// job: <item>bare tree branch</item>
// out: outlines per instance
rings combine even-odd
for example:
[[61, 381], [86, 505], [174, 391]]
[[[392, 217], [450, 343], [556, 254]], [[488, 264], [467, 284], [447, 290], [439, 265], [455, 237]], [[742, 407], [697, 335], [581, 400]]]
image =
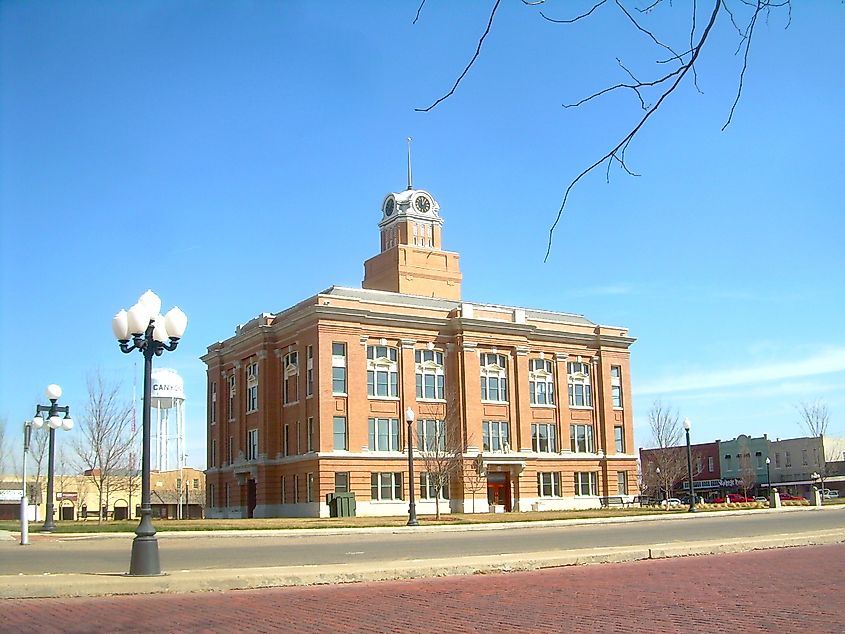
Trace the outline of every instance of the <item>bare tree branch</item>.
[[675, 80], [660, 96], [655, 104], [640, 120], [626, 136], [612, 149], [580, 173], [569, 185], [566, 190], [556, 218], [549, 231], [548, 246], [543, 262], [547, 261], [551, 250], [554, 231], [561, 218], [570, 193], [573, 188], [583, 177], [605, 161], [612, 157], [636, 135], [646, 122], [659, 108], [663, 102], [677, 87], [685, 75], [695, 63], [708, 36], [716, 20], [722, 1], [716, 0], [709, 20], [697, 44], [693, 49], [689, 62], [681, 66]]
[[495, 4], [491, 12], [486, 28], [479, 41], [474, 55], [464, 70], [458, 78], [449, 92], [438, 99], [432, 104], [426, 108], [414, 108], [418, 112], [426, 112], [430, 111], [440, 103], [451, 96], [455, 91], [460, 83], [478, 58], [484, 41], [490, 31], [494, 17], [501, 1], [502, 0], [496, 0]]
[[412, 24], [416, 24], [420, 16], [420, 14], [425, 4], [426, 0], [422, 0], [417, 10], [416, 15], [412, 22]]
[[601, 0], [596, 4], [587, 12], [583, 14], [571, 19], [562, 19], [564, 20], [550, 18], [541, 11], [540, 14], [543, 18], [550, 22], [562, 24], [570, 24], [587, 17], [595, 11], [599, 7], [604, 4], [608, 0]]

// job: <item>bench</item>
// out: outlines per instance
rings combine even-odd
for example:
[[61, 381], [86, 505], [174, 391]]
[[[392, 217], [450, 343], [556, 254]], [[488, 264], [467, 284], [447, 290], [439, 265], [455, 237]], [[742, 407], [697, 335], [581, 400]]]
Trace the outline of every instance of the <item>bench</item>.
[[602, 508], [608, 508], [613, 505], [617, 505], [621, 506], [626, 507], [630, 505], [622, 496], [605, 496], [599, 498], [600, 502]]

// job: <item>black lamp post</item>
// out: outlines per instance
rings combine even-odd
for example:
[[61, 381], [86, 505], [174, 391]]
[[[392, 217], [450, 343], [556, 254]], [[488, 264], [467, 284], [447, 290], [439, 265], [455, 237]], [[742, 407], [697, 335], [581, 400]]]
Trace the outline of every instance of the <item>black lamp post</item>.
[[174, 307], [164, 317], [160, 314], [161, 300], [149, 289], [129, 311], [122, 310], [113, 318], [112, 327], [122, 352], [127, 353], [137, 349], [144, 355], [144, 386], [142, 428], [142, 484], [140, 522], [136, 529], [132, 547], [129, 576], [153, 576], [161, 574], [156, 533], [152, 520], [150, 477], [151, 457], [151, 433], [152, 361], [154, 356], [161, 356], [165, 350], [170, 351], [175, 350], [187, 326], [187, 317], [178, 307]]
[[[46, 389], [46, 395], [50, 402], [50, 406], [36, 405], [36, 412], [32, 422], [32, 427], [37, 429], [42, 427], [45, 423], [42, 413], [47, 415], [46, 423], [49, 429], [48, 464], [46, 519], [42, 527], [42, 532], [50, 532], [55, 530], [54, 509], [54, 466], [55, 444], [55, 430], [60, 427], [67, 432], [74, 426], [70, 415], [68, 406], [57, 406], [57, 400], [61, 397], [62, 391], [61, 387], [55, 384], [51, 384]], [[59, 412], [65, 414], [64, 418], [58, 417]]]
[[767, 474], [767, 487], [769, 496], [770, 498], [771, 488], [770, 465], [771, 462], [770, 457], [767, 456], [766, 461], [765, 459]]
[[690, 434], [691, 422], [688, 417], [683, 420], [683, 425], [686, 435], [687, 460], [688, 464], [688, 477], [690, 493], [690, 503], [688, 512], [692, 513], [697, 512], [696, 503], [696, 498], [694, 490], [694, 485], [691, 454]]
[[405, 417], [407, 424], [407, 437], [408, 459], [409, 483], [408, 482], [409, 500], [409, 519], [407, 523], [408, 526], [417, 526], [418, 522], [416, 514], [415, 501], [415, 487], [413, 467], [413, 423], [415, 419], [415, 414], [411, 407], [408, 407], [405, 413]]

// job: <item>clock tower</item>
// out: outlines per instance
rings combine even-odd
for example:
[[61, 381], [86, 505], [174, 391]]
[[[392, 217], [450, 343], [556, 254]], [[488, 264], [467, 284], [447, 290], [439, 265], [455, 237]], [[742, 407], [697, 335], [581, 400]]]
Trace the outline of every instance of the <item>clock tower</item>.
[[442, 250], [442, 230], [443, 220], [439, 214], [440, 206], [431, 194], [424, 190], [412, 188], [409, 156], [409, 176], [408, 189], [400, 193], [390, 193], [384, 198], [381, 209], [382, 218], [379, 223], [381, 252], [364, 263], [365, 274], [362, 288], [457, 300], [460, 299], [461, 274], [459, 270], [459, 254]]

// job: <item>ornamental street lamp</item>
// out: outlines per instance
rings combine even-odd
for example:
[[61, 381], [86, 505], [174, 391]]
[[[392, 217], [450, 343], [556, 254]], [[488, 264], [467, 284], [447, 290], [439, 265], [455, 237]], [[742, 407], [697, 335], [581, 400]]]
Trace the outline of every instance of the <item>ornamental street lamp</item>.
[[697, 512], [696, 505], [696, 499], [694, 489], [694, 485], [691, 454], [690, 434], [691, 422], [688, 417], [683, 420], [683, 427], [685, 431], [686, 435], [687, 461], [688, 463], [688, 477], [690, 493], [690, 503], [688, 512], [692, 513]]
[[28, 545], [28, 499], [26, 479], [26, 460], [30, 445], [32, 426], [32, 421], [25, 421], [23, 428], [23, 442], [24, 448], [22, 470], [22, 492], [20, 513], [21, 529], [21, 538], [20, 545]]
[[[67, 406], [58, 406], [57, 401], [62, 395], [61, 387], [53, 383], [46, 388], [45, 393], [50, 402], [50, 406], [36, 405], [36, 412], [32, 422], [32, 428], [39, 429], [44, 426], [45, 421], [41, 414], [47, 414], [47, 423], [49, 430], [48, 467], [46, 517], [41, 532], [50, 532], [55, 530], [54, 511], [54, 466], [55, 444], [55, 430], [60, 427], [67, 432], [74, 426]], [[59, 412], [66, 415], [62, 418], [58, 417]]]
[[770, 457], [767, 456], [766, 460], [765, 461], [767, 473], [767, 486], [768, 492], [770, 495], [771, 491], [771, 486], [770, 467], [771, 461]]
[[416, 514], [415, 501], [415, 488], [413, 468], [413, 432], [412, 428], [415, 418], [415, 414], [411, 407], [408, 407], [405, 413], [405, 417], [407, 424], [407, 437], [408, 459], [409, 482], [408, 486], [409, 496], [409, 519], [407, 523], [408, 526], [417, 526], [418, 522]]
[[662, 482], [660, 478], [660, 475], [661, 471], [659, 467], [656, 467], [655, 472], [657, 477], [658, 487], [658, 501], [659, 503], [661, 497], [663, 494], [662, 486]]
[[125, 354], [137, 349], [144, 355], [144, 385], [142, 427], [142, 494], [139, 525], [136, 529], [132, 547], [129, 576], [153, 576], [161, 574], [157, 537], [152, 522], [150, 478], [151, 438], [152, 360], [154, 356], [161, 356], [163, 352], [175, 350], [187, 326], [187, 317], [178, 307], [174, 307], [164, 316], [160, 315], [161, 301], [156, 294], [149, 290], [142, 295], [137, 303], [127, 311], [122, 309], [112, 320], [113, 332], [119, 343], [120, 350]]

